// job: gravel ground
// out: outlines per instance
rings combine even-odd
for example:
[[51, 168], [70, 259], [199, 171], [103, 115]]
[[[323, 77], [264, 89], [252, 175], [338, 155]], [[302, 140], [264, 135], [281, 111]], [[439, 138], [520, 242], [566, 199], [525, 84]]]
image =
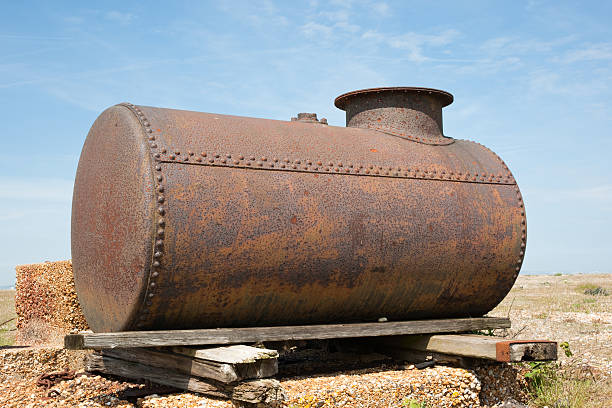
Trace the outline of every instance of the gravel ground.
[[[401, 407], [411, 401], [425, 402], [431, 407], [474, 407], [504, 401], [509, 398], [524, 400], [519, 375], [512, 366], [486, 366], [471, 370], [439, 366], [418, 370], [412, 366], [402, 367], [395, 366], [350, 371], [321, 375], [280, 379], [288, 397], [285, 406], [294, 408], [343, 406], [348, 407]], [[54, 348], [0, 349], [0, 406], [20, 408], [47, 407], [144, 407], [149, 408], [160, 407], [233, 407], [232, 402], [212, 399], [192, 393], [180, 393], [168, 395], [155, 395], [156, 386], [122, 381], [116, 378], [83, 373], [83, 360], [86, 352], [77, 352]], [[47, 389], [36, 384], [40, 374], [65, 370], [70, 368], [78, 373], [74, 379], [62, 381]], [[143, 398], [126, 398], [125, 393], [135, 391], [142, 392]]]
[[365, 408], [384, 407], [399, 407], [411, 400], [437, 407], [480, 406], [479, 397], [481, 386], [480, 382], [472, 372], [466, 370], [441, 366], [422, 370], [363, 370], [324, 376], [285, 380], [280, 382], [289, 396], [289, 406], [302, 407], [336, 407], [341, 406]]

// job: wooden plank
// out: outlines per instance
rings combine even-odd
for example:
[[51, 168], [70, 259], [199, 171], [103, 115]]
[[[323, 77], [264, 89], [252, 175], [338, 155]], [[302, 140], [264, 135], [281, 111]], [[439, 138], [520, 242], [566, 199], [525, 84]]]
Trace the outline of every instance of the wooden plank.
[[510, 362], [523, 361], [551, 361], [557, 359], [557, 355], [558, 347], [556, 342], [548, 341], [510, 340], [497, 343], [497, 360], [500, 361]]
[[86, 366], [86, 370], [90, 372], [100, 372], [132, 379], [145, 379], [160, 384], [171, 386], [179, 389], [188, 390], [216, 397], [229, 398], [231, 394], [230, 388], [221, 383], [218, 383], [211, 380], [204, 380], [196, 377], [174, 372], [166, 369], [148, 366], [143, 364], [122, 360], [107, 356], [100, 355], [95, 353], [87, 356]]
[[347, 338], [432, 333], [447, 333], [510, 327], [510, 320], [506, 318], [486, 317], [474, 318], [446, 319], [344, 324], [292, 326], [185, 330], [120, 332], [114, 333], [86, 333], [72, 334], [65, 336], [65, 349], [99, 349], [121, 347], [152, 347], [198, 345], [213, 345], [292, 340]]
[[231, 345], [233, 346], [204, 348], [182, 347], [177, 346], [172, 348], [173, 352], [194, 358], [215, 362], [231, 364], [241, 364], [254, 363], [258, 360], [270, 359], [274, 359], [278, 358], [278, 351], [244, 345]]
[[464, 334], [445, 334], [443, 335], [427, 335], [405, 336], [383, 339], [379, 342], [379, 347], [435, 353], [491, 360], [512, 362], [529, 361], [544, 361], [557, 360], [557, 342], [536, 340], [530, 341], [514, 341], [491, 336]]
[[[156, 350], [140, 348], [117, 348], [115, 349], [105, 349], [102, 354], [110, 357], [161, 368], [165, 368], [194, 376], [212, 379], [225, 383], [235, 382], [247, 379], [271, 377], [278, 373], [278, 366], [276, 358], [268, 358], [264, 360], [254, 360], [250, 363], [232, 364], [206, 360], [202, 360], [164, 350]], [[214, 354], [214, 349], [209, 349], [208, 354]]]
[[225, 384], [212, 380], [208, 380], [162, 368], [154, 367], [142, 364], [118, 359], [95, 353], [87, 356], [86, 367], [87, 371], [94, 371], [134, 379], [144, 379], [157, 383], [216, 397], [227, 398], [243, 403], [256, 404], [269, 404], [278, 403], [286, 398], [284, 392], [277, 379], [264, 379], [245, 381], [234, 384]]

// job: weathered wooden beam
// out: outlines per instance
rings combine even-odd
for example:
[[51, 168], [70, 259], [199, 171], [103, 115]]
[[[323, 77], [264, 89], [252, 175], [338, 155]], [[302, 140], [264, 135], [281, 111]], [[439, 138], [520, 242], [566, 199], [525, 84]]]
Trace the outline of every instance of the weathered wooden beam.
[[244, 345], [231, 345], [233, 346], [200, 348], [196, 347], [181, 347], [179, 346], [171, 348], [173, 352], [193, 358], [204, 360], [230, 364], [240, 364], [253, 363], [259, 360], [272, 359], [276, 359], [279, 355], [277, 351], [268, 349], [255, 347]]
[[[228, 347], [211, 348], [204, 350], [201, 354], [210, 358], [203, 359], [166, 350], [141, 348], [124, 348], [106, 349], [101, 352], [105, 356], [161, 368], [165, 368], [189, 375], [211, 379], [225, 383], [237, 382], [245, 379], [262, 378], [274, 376], [278, 371], [277, 352], [273, 350], [268, 350], [245, 346], [232, 346]], [[201, 350], [194, 349], [192, 354], [197, 354]], [[215, 350], [219, 349], [219, 356], [215, 357]]]
[[205, 380], [197, 377], [175, 372], [171, 370], [150, 366], [143, 364], [119, 359], [94, 353], [86, 357], [86, 370], [90, 372], [99, 372], [134, 379], [145, 379], [160, 384], [171, 386], [180, 389], [201, 393], [206, 395], [225, 398], [229, 398], [231, 394], [231, 388], [225, 384], [211, 380]]
[[157, 383], [216, 397], [227, 398], [243, 403], [256, 404], [277, 403], [285, 399], [284, 391], [277, 380], [271, 379], [262, 379], [245, 381], [233, 384], [225, 384], [212, 380], [204, 379], [163, 368], [149, 366], [144, 364], [122, 360], [96, 353], [87, 356], [86, 367], [87, 371], [104, 373], [134, 379], [144, 379]]
[[247, 343], [271, 341], [344, 338], [384, 336], [431, 333], [448, 333], [489, 329], [510, 328], [510, 320], [506, 318], [488, 317], [472, 318], [445, 319], [366, 323], [319, 325], [208, 329], [156, 331], [140, 331], [109, 333], [86, 333], [72, 334], [65, 336], [64, 342], [67, 349], [99, 349], [121, 347], [152, 347], [198, 345], [213, 345]]
[[548, 361], [557, 359], [557, 343], [552, 341], [530, 340], [526, 341], [518, 340], [511, 340], [490, 336], [466, 334], [444, 334], [442, 335], [428, 335], [402, 336], [380, 339], [378, 347], [382, 347], [393, 352], [394, 356], [398, 358], [402, 350], [442, 354], [508, 362], [533, 361]]

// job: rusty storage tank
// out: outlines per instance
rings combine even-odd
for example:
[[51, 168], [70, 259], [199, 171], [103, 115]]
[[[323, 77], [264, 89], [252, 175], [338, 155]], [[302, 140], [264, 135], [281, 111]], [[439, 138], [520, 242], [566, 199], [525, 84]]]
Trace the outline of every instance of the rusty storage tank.
[[521, 195], [510, 170], [495, 153], [478, 143], [443, 136], [442, 108], [454, 101], [450, 93], [427, 88], [378, 88], [350, 92], [336, 98], [335, 106], [346, 111], [347, 128], [329, 126], [306, 113], [289, 122], [121, 104], [105, 110], [92, 126], [84, 144], [75, 181], [72, 212], [72, 251], [76, 289], [88, 322], [94, 331], [227, 327], [368, 321], [385, 316], [391, 320], [484, 315], [500, 302], [512, 286], [521, 267], [526, 243], [525, 211]]

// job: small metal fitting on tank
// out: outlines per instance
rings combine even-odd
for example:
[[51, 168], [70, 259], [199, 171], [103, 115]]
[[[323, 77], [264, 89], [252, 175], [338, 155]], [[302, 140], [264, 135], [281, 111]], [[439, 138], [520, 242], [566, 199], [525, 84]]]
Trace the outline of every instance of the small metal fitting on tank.
[[346, 126], [350, 127], [380, 130], [393, 132], [400, 136], [409, 136], [409, 138], [436, 139], [443, 139], [442, 114], [442, 108], [452, 103], [454, 96], [444, 91], [427, 88], [403, 87], [394, 87], [392, 88], [376, 88], [354, 91], [338, 96], [335, 101], [335, 106], [346, 111]]
[[291, 120], [293, 122], [298, 121], [296, 122], [311, 123], [318, 123], [327, 125], [327, 119], [325, 118], [321, 118], [321, 120], [317, 120], [317, 114], [315, 113], [299, 113], [298, 112], [297, 117], [292, 117]]

